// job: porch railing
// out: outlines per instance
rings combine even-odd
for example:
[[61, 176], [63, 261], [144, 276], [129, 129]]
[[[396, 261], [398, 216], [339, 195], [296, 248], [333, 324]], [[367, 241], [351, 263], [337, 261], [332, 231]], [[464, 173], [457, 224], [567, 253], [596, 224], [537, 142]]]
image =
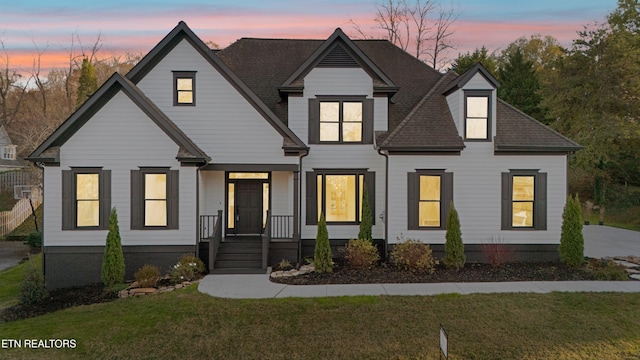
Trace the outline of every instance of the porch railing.
[[267, 221], [267, 223], [270, 227], [270, 235], [272, 239], [291, 239], [293, 236], [293, 226], [294, 222], [293, 215], [271, 215], [270, 218], [271, 221]]
[[209, 271], [210, 273], [214, 270], [214, 265], [220, 243], [222, 239], [222, 222], [223, 218], [222, 214], [222, 210], [218, 210], [218, 215], [201, 215], [200, 232], [201, 239], [209, 239]]
[[272, 218], [271, 211], [267, 209], [266, 218], [266, 222], [264, 230], [261, 236], [262, 240], [262, 269], [266, 271], [268, 259], [269, 245], [271, 238], [271, 222]]

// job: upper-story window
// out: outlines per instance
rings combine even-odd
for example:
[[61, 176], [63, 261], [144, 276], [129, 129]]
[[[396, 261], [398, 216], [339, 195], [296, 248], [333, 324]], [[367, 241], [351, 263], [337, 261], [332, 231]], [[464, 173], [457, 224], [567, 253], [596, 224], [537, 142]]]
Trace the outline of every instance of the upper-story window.
[[195, 88], [195, 72], [189, 71], [173, 71], [174, 83], [174, 106], [195, 106], [195, 94], [196, 96]]
[[465, 91], [465, 140], [478, 140], [491, 141], [491, 91]]
[[360, 144], [364, 143], [369, 144], [373, 142], [373, 99], [366, 99], [364, 96], [360, 97], [343, 97], [327, 96], [309, 100], [309, 142], [313, 144], [350, 143]]
[[2, 159], [7, 160], [15, 160], [16, 158], [16, 146], [14, 145], [7, 145], [9, 146], [4, 146], [2, 149]]

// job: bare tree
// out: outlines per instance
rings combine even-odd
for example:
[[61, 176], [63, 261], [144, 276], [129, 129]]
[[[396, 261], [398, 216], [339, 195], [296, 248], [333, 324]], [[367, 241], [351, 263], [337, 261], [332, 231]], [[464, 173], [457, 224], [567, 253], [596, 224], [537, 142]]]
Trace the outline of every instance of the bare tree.
[[35, 41], [33, 42], [37, 53], [37, 57], [33, 59], [32, 73], [32, 77], [38, 90], [40, 94], [42, 113], [43, 118], [47, 118], [47, 95], [46, 86], [47, 80], [41, 76], [41, 60], [42, 56], [48, 47], [48, 43], [41, 51]]
[[[408, 0], [384, 0], [376, 5], [376, 15], [374, 19], [378, 28], [385, 32], [384, 38], [406, 51], [410, 48], [415, 48], [414, 55], [419, 59], [426, 61], [436, 69], [445, 65], [442, 59], [442, 53], [449, 49], [454, 49], [452, 38], [455, 31], [452, 26], [459, 17], [459, 13], [452, 3], [447, 7], [440, 4], [438, 0], [415, 0], [408, 2]], [[349, 20], [353, 28], [361, 38], [371, 38], [364, 29], [352, 20]]]
[[[8, 126], [13, 122], [19, 109], [30, 79], [21, 84], [20, 84], [19, 80], [23, 77], [17, 70], [10, 67], [10, 59], [2, 39], [0, 39], [0, 47], [3, 53], [2, 59], [3, 65], [1, 70], [0, 68], [0, 117], [0, 125]], [[16, 98], [12, 107], [10, 103], [9, 95], [17, 91], [17, 100]]]

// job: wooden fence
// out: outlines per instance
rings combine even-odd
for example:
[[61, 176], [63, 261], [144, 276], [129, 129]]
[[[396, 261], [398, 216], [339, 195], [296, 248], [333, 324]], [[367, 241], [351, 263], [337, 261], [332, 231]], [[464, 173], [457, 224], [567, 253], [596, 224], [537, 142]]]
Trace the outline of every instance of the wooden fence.
[[[16, 203], [11, 211], [0, 212], [0, 237], [4, 236], [16, 228], [32, 215], [31, 206], [28, 199], [21, 199]], [[39, 196], [32, 199], [34, 208], [37, 208], [42, 202], [42, 197]]]
[[0, 192], [9, 191], [13, 192], [15, 186], [20, 185], [41, 185], [41, 173], [33, 171], [11, 171], [9, 172], [0, 173]]

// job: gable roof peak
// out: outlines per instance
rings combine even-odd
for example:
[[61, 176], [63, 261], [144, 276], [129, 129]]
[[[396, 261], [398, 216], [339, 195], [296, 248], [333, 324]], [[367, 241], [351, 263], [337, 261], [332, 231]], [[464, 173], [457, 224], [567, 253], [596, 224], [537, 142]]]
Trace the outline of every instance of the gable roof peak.
[[444, 94], [446, 95], [458, 89], [460, 89], [470, 81], [476, 74], [480, 73], [493, 87], [497, 89], [500, 85], [497, 79], [478, 61], [476, 64], [466, 71], [461, 75], [445, 90]]

